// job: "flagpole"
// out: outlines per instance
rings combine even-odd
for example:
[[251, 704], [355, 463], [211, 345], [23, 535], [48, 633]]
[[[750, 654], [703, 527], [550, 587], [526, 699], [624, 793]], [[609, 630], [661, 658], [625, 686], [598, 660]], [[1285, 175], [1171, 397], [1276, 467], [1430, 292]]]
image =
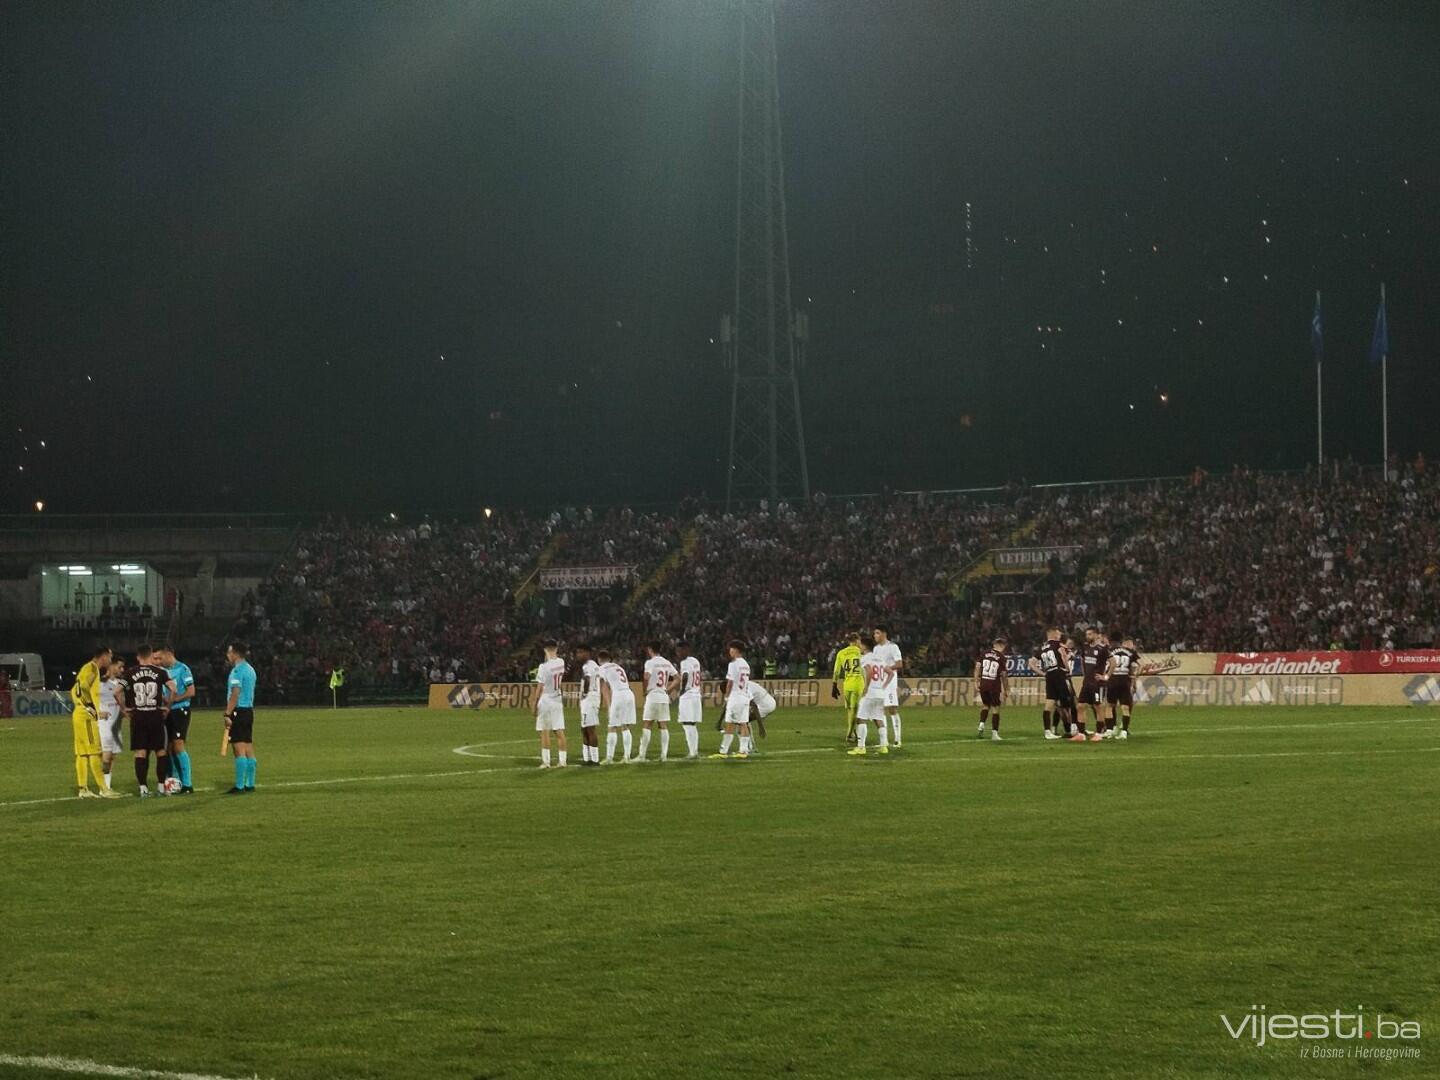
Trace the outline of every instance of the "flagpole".
[[[1322, 353], [1318, 347], [1316, 353], [1317, 412], [1317, 465], [1323, 468], [1324, 461], [1323, 448], [1323, 410], [1322, 399], [1323, 391], [1321, 366], [1322, 362]], [[1320, 291], [1316, 290], [1316, 312], [1320, 310]]]
[[[1383, 340], [1382, 365], [1382, 447], [1383, 461], [1382, 472], [1387, 483], [1390, 479], [1389, 471], [1388, 438], [1388, 325]], [[1383, 312], [1385, 305], [1385, 286], [1382, 282], [1381, 289], [1381, 308]]]

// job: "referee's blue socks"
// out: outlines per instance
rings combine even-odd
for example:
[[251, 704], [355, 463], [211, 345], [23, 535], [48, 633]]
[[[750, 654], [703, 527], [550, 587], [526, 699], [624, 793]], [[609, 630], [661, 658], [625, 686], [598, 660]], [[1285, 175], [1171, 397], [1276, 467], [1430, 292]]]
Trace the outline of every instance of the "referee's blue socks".
[[246, 759], [247, 767], [247, 781], [245, 786], [250, 790], [253, 790], [255, 786], [257, 763], [255, 758], [251, 757]]
[[237, 755], [234, 760], [235, 778], [234, 786], [238, 789], [242, 790], [246, 788], [246, 779], [248, 771], [246, 764], [247, 759]]
[[174, 762], [182, 785], [186, 787], [192, 787], [191, 774], [191, 761], [187, 749], [173, 753]]

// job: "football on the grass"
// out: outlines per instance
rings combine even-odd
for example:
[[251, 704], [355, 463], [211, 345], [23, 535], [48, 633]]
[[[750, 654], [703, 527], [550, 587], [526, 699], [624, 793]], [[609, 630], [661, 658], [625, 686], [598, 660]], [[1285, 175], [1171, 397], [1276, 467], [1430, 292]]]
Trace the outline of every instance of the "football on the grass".
[[181, 789], [182, 785], [175, 777], [168, 777], [164, 783], [164, 789], [167, 794], [171, 794], [178, 793]]

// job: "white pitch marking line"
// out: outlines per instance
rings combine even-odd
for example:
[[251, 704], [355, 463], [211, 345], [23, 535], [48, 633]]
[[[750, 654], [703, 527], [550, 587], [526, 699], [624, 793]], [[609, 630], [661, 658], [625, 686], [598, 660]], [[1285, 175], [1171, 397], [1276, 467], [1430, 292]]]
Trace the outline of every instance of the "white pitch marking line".
[[37, 799], [21, 800], [4, 803], [0, 803], [0, 807], [7, 807], [36, 805], [65, 802], [78, 801], [77, 797], [73, 796], [65, 797], [53, 797]]
[[[459, 776], [480, 775], [508, 771], [526, 771], [529, 766], [514, 766], [505, 768], [467, 769], [439, 772], [425, 772], [349, 777], [336, 777], [304, 781], [279, 781], [267, 783], [265, 788], [290, 788], [360, 783], [364, 782], [421, 779], [434, 779]], [[73, 797], [24, 800], [0, 803], [0, 808], [78, 801]]]
[[521, 755], [511, 754], [491, 754], [479, 752], [479, 748], [484, 748], [523, 743], [533, 745], [534, 740], [527, 739], [525, 740], [511, 740], [507, 742], [490, 742], [478, 744], [468, 744], [452, 749], [452, 753], [467, 757], [475, 758], [498, 759], [514, 758]]
[[[1256, 752], [1205, 754], [1140, 754], [1128, 751], [1108, 752], [1102, 755], [1086, 755], [1082, 760], [1080, 753], [1064, 752], [1052, 756], [1051, 760], [1123, 761], [1142, 760], [1202, 760], [1397, 754], [1440, 751], [1440, 746], [1382, 749], [1351, 749], [1323, 751]], [[536, 769], [535, 765], [517, 765], [505, 767], [331, 778], [303, 781], [280, 781], [267, 784], [266, 788], [292, 788], [417, 779], [434, 779], [508, 772], [527, 772]], [[915, 757], [907, 754], [894, 760], [930, 764], [951, 763], [968, 764], [981, 761], [997, 761], [1010, 764], [1042, 760], [1034, 757], [978, 756], [933, 758]], [[761, 753], [760, 757], [821, 753], [838, 755], [838, 748], [802, 748]], [[76, 801], [73, 796], [0, 803], [0, 808]], [[979, 742], [968, 738], [926, 740], [921, 746], [961, 745]], [[1375, 721], [1374, 723], [1399, 723], [1411, 721]], [[1008, 741], [1032, 741], [1022, 737]]]
[[84, 1059], [75, 1059], [49, 1055], [31, 1056], [13, 1055], [0, 1053], [0, 1065], [85, 1075], [118, 1078], [122, 1080], [259, 1080], [256, 1076], [245, 1078], [232, 1078], [209, 1074], [152, 1070], [134, 1067], [111, 1065]]
[[536, 742], [535, 737], [496, 741], [490, 741], [474, 744], [469, 744], [453, 749], [453, 753], [469, 756], [503, 756], [501, 755], [483, 755], [471, 753], [466, 753], [476, 749], [480, 749], [512, 745], [525, 745], [534, 746]]
[[269, 783], [266, 787], [274, 788], [303, 787], [415, 779], [434, 779], [460, 776], [481, 775], [507, 771], [519, 771], [531, 768], [531, 766], [511, 766], [479, 769], [467, 769], [437, 772], [410, 773], [321, 779], [305, 781], [284, 781]]

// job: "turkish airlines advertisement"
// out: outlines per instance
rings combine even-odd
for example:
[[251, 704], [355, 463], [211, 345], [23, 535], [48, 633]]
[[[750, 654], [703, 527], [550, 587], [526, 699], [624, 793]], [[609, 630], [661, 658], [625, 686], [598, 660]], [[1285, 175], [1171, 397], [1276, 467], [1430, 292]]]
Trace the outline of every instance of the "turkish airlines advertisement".
[[1355, 659], [1355, 671], [1359, 673], [1440, 673], [1440, 649], [1409, 649], [1405, 650], [1358, 652], [1351, 654]]

